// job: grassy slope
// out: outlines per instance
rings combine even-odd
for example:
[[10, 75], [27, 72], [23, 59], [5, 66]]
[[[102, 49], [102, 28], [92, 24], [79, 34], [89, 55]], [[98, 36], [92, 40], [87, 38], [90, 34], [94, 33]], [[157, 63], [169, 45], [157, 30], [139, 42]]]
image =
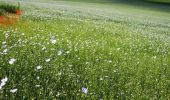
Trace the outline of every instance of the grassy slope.
[[[7, 47], [1, 48], [0, 67], [1, 71], [0, 76], [3, 77], [7, 76], [9, 80], [6, 86], [1, 91], [0, 98], [12, 99], [16, 98], [39, 99], [45, 98], [48, 99], [56, 98], [61, 99], [78, 99], [82, 98], [91, 99], [97, 99], [101, 98], [106, 99], [154, 99], [167, 99], [170, 97], [169, 92], [169, 74], [170, 70], [169, 66], [170, 53], [169, 55], [170, 47], [170, 24], [169, 13], [160, 11], [119, 4], [108, 4], [86, 3], [63, 1], [47, 1], [43, 2], [33, 1], [24, 1], [26, 2], [21, 2], [25, 11], [22, 21], [16, 25], [11, 27], [1, 27], [0, 43], [6, 41]], [[57, 44], [53, 45], [50, 42], [50, 38], [55, 35], [57, 39]], [[8, 62], [10, 58], [14, 58], [18, 60], [12, 66]], [[80, 91], [82, 87], [88, 87], [88, 94], [84, 94]], [[17, 92], [13, 94], [8, 91], [14, 88], [18, 88]], [[42, 65], [42, 70], [35, 71], [37, 65]], [[7, 54], [3, 54], [3, 50], [7, 48], [8, 50]], [[46, 62], [44, 61], [50, 57], [50, 62]], [[43, 46], [47, 49], [42, 50]], [[36, 78], [40, 76], [40, 80]], [[36, 86], [40, 84], [40, 88]]]

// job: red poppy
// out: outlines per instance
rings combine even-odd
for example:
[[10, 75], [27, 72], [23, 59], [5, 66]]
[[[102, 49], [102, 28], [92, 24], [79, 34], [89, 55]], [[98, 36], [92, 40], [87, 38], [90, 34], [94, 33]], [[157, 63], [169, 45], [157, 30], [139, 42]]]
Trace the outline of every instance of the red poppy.
[[19, 15], [23, 14], [22, 13], [22, 10], [16, 10], [16, 14]]
[[3, 22], [4, 17], [2, 16], [0, 16], [0, 23]]

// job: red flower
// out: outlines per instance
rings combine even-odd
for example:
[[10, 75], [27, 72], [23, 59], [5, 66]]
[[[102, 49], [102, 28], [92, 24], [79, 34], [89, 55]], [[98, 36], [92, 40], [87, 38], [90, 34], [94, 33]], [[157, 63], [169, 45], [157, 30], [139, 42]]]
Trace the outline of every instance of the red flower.
[[19, 15], [23, 14], [22, 13], [22, 10], [16, 10], [16, 14]]
[[4, 17], [2, 16], [0, 16], [0, 23], [3, 22]]

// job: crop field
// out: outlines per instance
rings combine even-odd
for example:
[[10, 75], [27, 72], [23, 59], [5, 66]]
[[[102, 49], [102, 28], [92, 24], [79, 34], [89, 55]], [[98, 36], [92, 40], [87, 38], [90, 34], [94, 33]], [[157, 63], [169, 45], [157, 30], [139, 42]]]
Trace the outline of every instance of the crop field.
[[[24, 13], [20, 16], [20, 20], [14, 24], [10, 25], [0, 25], [0, 100], [169, 100], [170, 98], [170, 6], [165, 5], [165, 8], [160, 4], [154, 4], [150, 7], [136, 6], [114, 1], [110, 2], [105, 0], [94, 0], [94, 2], [81, 2], [84, 0], [68, 0], [64, 1], [60, 0], [23, 0], [19, 2]], [[0, 3], [3, 2], [16, 5], [19, 0], [0, 0]], [[153, 6], [161, 6], [160, 9], [156, 8]]]

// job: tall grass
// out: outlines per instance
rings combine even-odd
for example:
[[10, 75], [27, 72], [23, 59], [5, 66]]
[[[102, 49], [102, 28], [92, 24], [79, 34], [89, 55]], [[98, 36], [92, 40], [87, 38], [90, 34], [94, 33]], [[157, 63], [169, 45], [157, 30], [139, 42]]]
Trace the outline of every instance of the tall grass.
[[[140, 20], [136, 17], [129, 16], [129, 13], [121, 12], [117, 13], [117, 11], [124, 11], [120, 9], [115, 9], [104, 6], [108, 10], [103, 10], [101, 5], [86, 9], [87, 5], [83, 8], [83, 4], [79, 5], [78, 6], [71, 2], [64, 3], [60, 1], [51, 3], [47, 2], [43, 3], [35, 2], [30, 2], [25, 5], [26, 12], [23, 18], [23, 20], [15, 25], [8, 27], [4, 26], [0, 27], [0, 81], [1, 79], [0, 88], [0, 99], [13, 100], [17, 99], [40, 100], [44, 99], [55, 100], [79, 100], [83, 99], [88, 100], [111, 100], [130, 99], [134, 100], [153, 99], [167, 100], [170, 98], [169, 89], [170, 70], [169, 66], [170, 64], [169, 60], [170, 56], [169, 51], [170, 46], [168, 41], [167, 41], [169, 33], [169, 24], [167, 24], [168, 18], [167, 18], [161, 14], [170, 15], [167, 13], [158, 13], [150, 11], [145, 11], [145, 13], [140, 14], [141, 9], [134, 13], [144, 15], [146, 13], [149, 18], [141, 17], [140, 15]], [[152, 15], [147, 14], [154, 13], [156, 18]], [[129, 12], [133, 11], [127, 8]]]
[[10, 13], [16, 13], [16, 10], [20, 9], [19, 6], [10, 5], [5, 3], [0, 3], [0, 12], [3, 13], [5, 12]]
[[2, 9], [0, 9], [0, 16], [4, 15], [5, 11]]
[[170, 4], [170, 0], [146, 0], [148, 1], [160, 3], [165, 3]]

